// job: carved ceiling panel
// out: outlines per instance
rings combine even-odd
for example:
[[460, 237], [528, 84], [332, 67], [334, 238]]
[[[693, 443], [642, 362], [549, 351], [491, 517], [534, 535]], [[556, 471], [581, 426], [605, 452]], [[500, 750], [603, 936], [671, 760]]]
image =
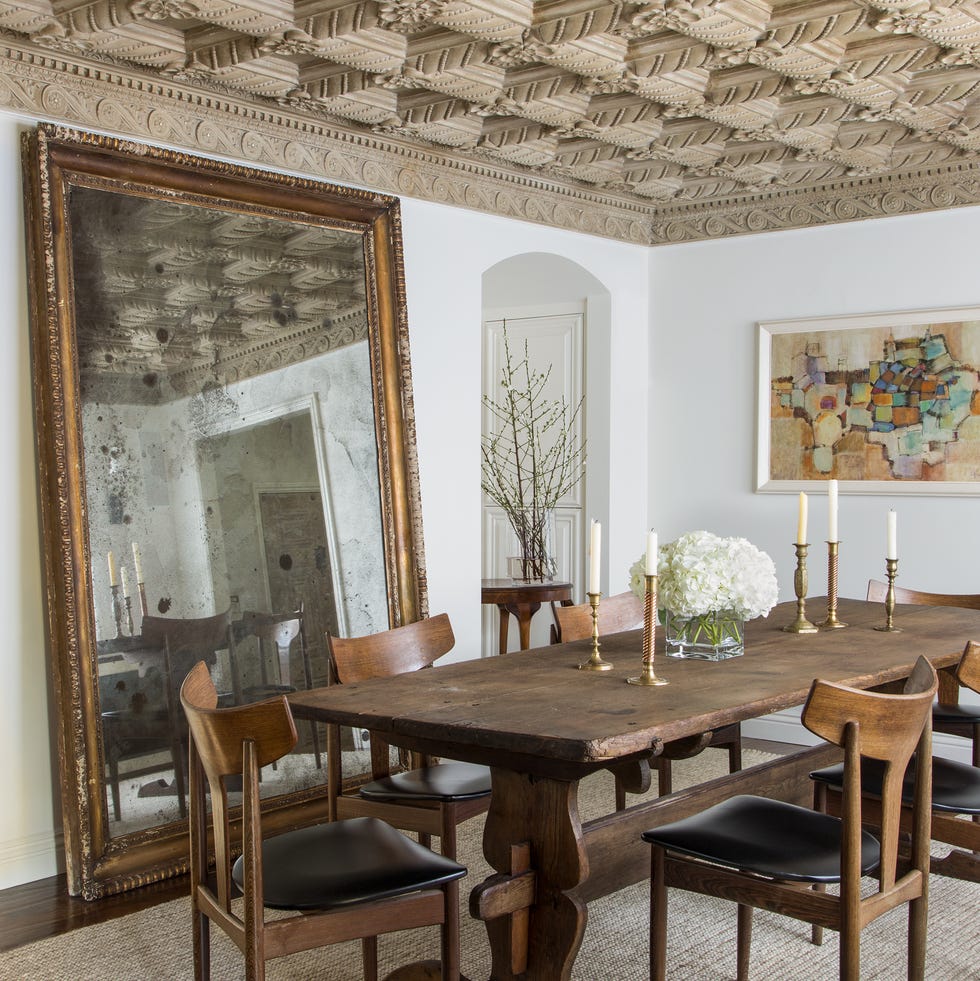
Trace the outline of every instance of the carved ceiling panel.
[[[753, 228], [710, 227], [704, 216], [735, 201], [763, 208], [786, 192], [831, 192], [836, 201], [853, 195], [855, 213], [886, 213], [860, 195], [867, 181], [899, 182], [928, 170], [936, 176], [980, 167], [980, 3], [968, 0], [508, 0], [128, 0], [0, 0], [0, 31], [67, 58], [94, 59], [167, 80], [225, 93], [336, 127], [548, 182], [580, 200], [608, 194], [657, 223], [663, 216], [701, 213], [703, 236]], [[821, 220], [815, 207], [797, 225]]]

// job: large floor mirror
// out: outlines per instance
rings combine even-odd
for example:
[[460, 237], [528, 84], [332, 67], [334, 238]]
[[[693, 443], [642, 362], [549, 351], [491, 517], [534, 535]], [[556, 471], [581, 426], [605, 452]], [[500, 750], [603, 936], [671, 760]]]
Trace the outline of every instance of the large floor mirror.
[[[38, 433], [51, 655], [57, 699], [69, 890], [93, 899], [178, 872], [186, 863], [185, 727], [176, 694], [192, 664], [205, 659], [225, 705], [327, 683], [324, 634], [363, 635], [424, 616], [425, 599], [398, 203], [393, 198], [258, 171], [103, 137], [41, 126], [25, 141]], [[325, 737], [302, 721], [295, 753], [262, 777], [269, 824], [290, 824], [325, 814]], [[363, 752], [354, 734], [344, 751]]]

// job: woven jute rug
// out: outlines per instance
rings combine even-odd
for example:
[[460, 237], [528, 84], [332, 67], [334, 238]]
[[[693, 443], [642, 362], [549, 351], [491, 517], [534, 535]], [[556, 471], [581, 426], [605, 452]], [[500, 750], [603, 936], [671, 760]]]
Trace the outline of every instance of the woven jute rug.
[[[131, 981], [146, 979], [189, 979], [193, 977], [188, 901], [176, 900], [151, 909], [0, 954], [0, 979]], [[641, 883], [589, 905], [589, 925], [571, 977], [577, 981], [638, 981], [648, 978], [648, 887]], [[671, 890], [667, 974], [672, 981], [718, 981], [735, 977], [735, 905]], [[980, 980], [980, 885], [935, 876], [931, 877], [927, 977], [939, 981]], [[838, 977], [838, 937], [829, 931], [822, 947], [811, 945], [809, 925], [756, 910], [751, 965], [752, 976], [767, 981], [816, 981]], [[489, 950], [483, 925], [469, 918], [466, 909], [469, 888], [491, 872], [481, 855], [482, 819], [475, 819], [461, 828], [459, 858], [470, 870], [462, 888], [462, 961], [464, 973], [474, 981], [489, 977]], [[361, 977], [359, 943], [349, 943], [270, 961], [267, 976], [276, 981], [353, 981]], [[862, 978], [894, 981], [906, 977], [906, 914], [900, 907], [867, 928], [862, 935]], [[438, 930], [429, 929], [390, 934], [381, 938], [382, 973], [411, 960], [438, 957]], [[709, 750], [699, 758], [675, 764], [675, 788], [723, 774], [728, 754]], [[583, 782], [579, 808], [584, 819], [612, 810], [613, 784], [609, 774], [598, 774]], [[218, 930], [212, 930], [212, 977], [217, 981], [243, 977], [242, 957]], [[744, 752], [746, 766], [757, 764], [771, 757], [752, 750]]]

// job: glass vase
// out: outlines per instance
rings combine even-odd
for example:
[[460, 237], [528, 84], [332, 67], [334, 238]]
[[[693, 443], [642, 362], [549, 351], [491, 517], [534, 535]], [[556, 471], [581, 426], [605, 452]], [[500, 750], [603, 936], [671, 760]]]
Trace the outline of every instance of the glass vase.
[[508, 559], [508, 574], [515, 582], [541, 582], [554, 580], [557, 572], [555, 521], [554, 509], [525, 508], [508, 514], [514, 537], [511, 555]]
[[730, 611], [712, 611], [699, 615], [684, 617], [666, 609], [664, 616], [667, 655], [672, 657], [699, 659], [716, 661], [738, 656], [744, 654], [744, 620]]

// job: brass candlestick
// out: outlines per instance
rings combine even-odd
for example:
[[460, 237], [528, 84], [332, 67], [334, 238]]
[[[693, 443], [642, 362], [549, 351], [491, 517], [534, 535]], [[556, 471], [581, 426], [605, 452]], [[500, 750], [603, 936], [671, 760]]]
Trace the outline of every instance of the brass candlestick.
[[895, 580], [897, 576], [898, 559], [886, 559], [886, 572], [888, 584], [885, 600], [886, 621], [884, 625], [873, 628], [883, 632], [901, 632], [901, 628], [896, 627], [893, 622], [895, 602]]
[[654, 667], [655, 647], [655, 632], [657, 601], [657, 575], [645, 575], [646, 586], [645, 593], [644, 620], [642, 648], [642, 672], [640, 676], [628, 678], [626, 682], [633, 685], [650, 686], [659, 686], [670, 684], [667, 680], [656, 675]]
[[603, 660], [599, 653], [598, 611], [601, 592], [587, 592], [588, 599], [591, 606], [592, 626], [592, 651], [588, 661], [577, 666], [581, 670], [604, 671], [611, 670], [614, 665]]
[[132, 636], [134, 632], [134, 626], [132, 612], [132, 602], [131, 597], [127, 595], [124, 599], [129, 636]]
[[808, 544], [796, 543], [797, 566], [794, 577], [794, 586], [797, 599], [797, 614], [796, 619], [793, 623], [782, 628], [784, 632], [803, 633], [813, 633], [818, 631], [817, 627], [806, 618], [805, 611], [805, 601], [807, 593], [808, 581], [806, 563]]
[[828, 600], [827, 619], [820, 625], [820, 629], [832, 629], [845, 627], [848, 625], [837, 618], [838, 563], [839, 541], [828, 542]]
[[116, 629], [116, 638], [120, 638], [123, 636], [122, 629], [122, 606], [120, 600], [121, 587], [117, 584], [110, 586], [112, 598], [112, 603], [113, 613]]
[[137, 585], [139, 595], [141, 612], [143, 616], [147, 616], [147, 603], [146, 599], [145, 586], [143, 581], [138, 581]]

